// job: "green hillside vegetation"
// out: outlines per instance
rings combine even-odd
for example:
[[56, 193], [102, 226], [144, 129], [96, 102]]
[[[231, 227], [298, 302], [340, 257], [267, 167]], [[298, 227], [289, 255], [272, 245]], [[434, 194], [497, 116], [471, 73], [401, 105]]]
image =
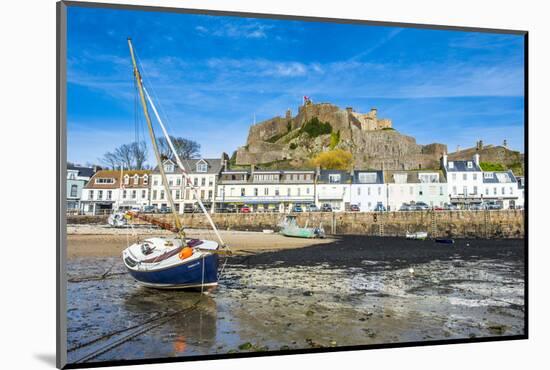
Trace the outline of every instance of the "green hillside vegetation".
[[506, 171], [506, 170], [505, 166], [499, 163], [485, 162], [480, 162], [480, 166], [483, 171]]
[[337, 146], [340, 141], [340, 133], [339, 129], [336, 133], [332, 132], [331, 134], [330, 143], [330, 149], [332, 150]]
[[300, 132], [308, 134], [310, 138], [314, 138], [323, 135], [332, 133], [332, 127], [329, 122], [321, 122], [317, 117], [313, 117], [308, 121], [304, 124], [300, 130]]

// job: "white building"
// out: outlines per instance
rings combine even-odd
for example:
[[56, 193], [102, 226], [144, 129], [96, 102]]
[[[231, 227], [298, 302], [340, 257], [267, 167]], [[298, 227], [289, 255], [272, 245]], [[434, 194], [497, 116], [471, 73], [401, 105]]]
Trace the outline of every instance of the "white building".
[[489, 171], [483, 172], [483, 192], [482, 197], [485, 202], [490, 201], [498, 203], [505, 209], [514, 208], [519, 204], [523, 205], [523, 201], [519, 199], [523, 191], [519, 189], [517, 180], [511, 170], [506, 171], [497, 171], [491, 172]]
[[449, 198], [446, 180], [443, 171], [435, 170], [428, 170], [424, 171], [385, 171], [385, 179], [388, 190], [388, 200], [389, 210], [396, 211], [400, 209], [403, 204], [412, 204], [421, 202], [426, 204], [430, 207], [442, 207], [449, 202]]
[[217, 187], [216, 201], [222, 207], [232, 204], [239, 207], [245, 205], [249, 206], [255, 211], [269, 211], [288, 212], [296, 205], [302, 205], [314, 203], [314, 180], [315, 172], [311, 170], [256, 170], [252, 168], [250, 171], [244, 170], [228, 170], [221, 173], [220, 180]]
[[471, 204], [478, 204], [482, 202], [483, 174], [479, 164], [479, 154], [475, 154], [472, 160], [459, 160], [449, 161], [446, 153], [442, 159], [442, 167], [447, 179], [450, 202], [462, 208], [466, 208]]
[[524, 208], [525, 206], [525, 177], [523, 176], [516, 176], [518, 188], [518, 199], [516, 205], [516, 207]]
[[66, 201], [67, 211], [78, 211], [80, 208], [80, 202], [82, 195], [82, 189], [88, 182], [95, 172], [94, 168], [77, 166], [68, 163], [67, 168], [66, 191]]
[[351, 203], [351, 177], [349, 171], [337, 170], [320, 170], [317, 175], [316, 188], [316, 195], [315, 202], [319, 208], [320, 207], [326, 204], [330, 205], [333, 211], [343, 211], [348, 210]]
[[83, 188], [81, 202], [81, 211], [88, 214], [92, 214], [109, 213], [114, 210], [126, 210], [137, 207], [142, 208], [149, 204], [149, 192], [151, 171], [147, 170], [127, 170], [123, 171], [115, 170], [102, 170], [95, 173], [86, 186]]
[[[179, 168], [174, 161], [168, 159], [163, 162], [164, 169], [172, 196], [175, 208], [180, 213], [187, 211], [192, 211], [196, 205], [196, 198], [192, 188], [194, 187], [206, 208], [210, 208], [214, 200], [217, 180], [223, 164], [223, 159], [210, 159], [202, 158], [200, 159], [193, 159], [183, 160], [183, 164], [188, 175], [188, 180], [184, 178], [183, 172]], [[165, 188], [162, 182], [162, 177], [158, 168], [152, 173], [151, 194], [151, 205], [156, 206], [158, 208], [169, 206], [168, 197], [165, 193]]]
[[358, 206], [361, 212], [374, 211], [379, 204], [385, 209], [387, 209], [387, 188], [384, 182], [384, 178], [383, 171], [370, 171], [356, 170], [352, 172], [350, 196], [350, 203]]

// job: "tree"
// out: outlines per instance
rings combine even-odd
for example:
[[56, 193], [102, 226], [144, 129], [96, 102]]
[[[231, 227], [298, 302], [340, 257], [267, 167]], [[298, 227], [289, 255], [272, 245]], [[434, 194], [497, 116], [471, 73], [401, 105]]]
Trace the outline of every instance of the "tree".
[[[200, 154], [200, 144], [192, 140], [187, 139], [180, 137], [176, 137], [170, 136], [170, 138], [176, 151], [181, 159], [189, 159], [198, 157]], [[157, 140], [160, 154], [163, 159], [175, 159], [166, 139], [162, 137]]]
[[126, 169], [144, 169], [147, 156], [147, 148], [144, 142], [133, 142], [133, 143], [121, 145], [112, 152], [105, 153], [101, 161], [109, 167], [115, 169], [122, 166]]
[[338, 149], [320, 153], [315, 157], [311, 161], [312, 165], [316, 167], [318, 166], [324, 169], [349, 170], [351, 166], [352, 162], [352, 154], [348, 152], [341, 149]]

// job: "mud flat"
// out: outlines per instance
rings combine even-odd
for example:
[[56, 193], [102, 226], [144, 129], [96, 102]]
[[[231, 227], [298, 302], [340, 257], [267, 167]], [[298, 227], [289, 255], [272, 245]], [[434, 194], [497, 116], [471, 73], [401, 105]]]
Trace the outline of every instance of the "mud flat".
[[[149, 227], [115, 228], [105, 225], [68, 225], [67, 230], [68, 251], [67, 255], [69, 259], [81, 257], [109, 257], [120, 256], [123, 250], [131, 243], [144, 238], [162, 235], [167, 236], [174, 235], [171, 232]], [[334, 241], [334, 239], [311, 239], [289, 238], [275, 233], [271, 233], [221, 230], [220, 233], [226, 244], [230, 246], [231, 250], [237, 254], [246, 254], [280, 250], [285, 249], [300, 248], [317, 244], [326, 244]], [[204, 238], [216, 240], [216, 236], [210, 230], [190, 229], [185, 231], [190, 238]]]
[[[76, 361], [95, 351], [99, 355], [86, 358], [88, 362], [123, 359], [189, 356], [254, 351], [283, 351], [295, 349], [493, 337], [515, 337], [524, 333], [524, 240], [459, 240], [453, 245], [436, 244], [430, 241], [411, 241], [395, 238], [379, 238], [348, 236], [324, 244], [232, 257], [228, 260], [218, 288], [209, 294], [174, 291], [158, 291], [140, 287], [126, 274], [118, 257], [75, 257], [68, 262], [69, 278], [100, 274], [110, 268], [113, 274], [102, 280], [84, 280], [68, 283], [68, 328], [69, 362]], [[132, 328], [151, 328], [128, 340], [120, 340], [120, 335]], [[158, 319], [163, 320], [160, 325], [150, 325]]]

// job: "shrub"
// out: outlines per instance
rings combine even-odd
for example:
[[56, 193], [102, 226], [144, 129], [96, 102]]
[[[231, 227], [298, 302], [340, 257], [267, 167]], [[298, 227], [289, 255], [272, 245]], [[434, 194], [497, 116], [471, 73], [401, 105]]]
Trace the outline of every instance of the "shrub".
[[291, 150], [295, 150], [297, 148], [297, 144], [295, 143], [290, 143], [290, 144], [289, 146]]
[[338, 144], [340, 140], [340, 133], [339, 129], [336, 133], [332, 132], [331, 134], [330, 143], [330, 149], [333, 150]]
[[352, 159], [352, 153], [348, 152], [341, 149], [331, 150], [332, 151], [324, 152], [320, 153], [311, 160], [311, 164], [314, 166], [319, 166], [324, 169], [331, 169], [346, 170], [351, 167]]
[[313, 117], [308, 121], [304, 124], [300, 130], [300, 132], [304, 132], [308, 134], [312, 138], [318, 137], [318, 136], [326, 134], [330, 134], [332, 131], [332, 126], [327, 122], [321, 122], [317, 117]]
[[499, 163], [487, 162], [480, 162], [480, 166], [483, 171], [505, 171], [506, 169], [503, 165]]

